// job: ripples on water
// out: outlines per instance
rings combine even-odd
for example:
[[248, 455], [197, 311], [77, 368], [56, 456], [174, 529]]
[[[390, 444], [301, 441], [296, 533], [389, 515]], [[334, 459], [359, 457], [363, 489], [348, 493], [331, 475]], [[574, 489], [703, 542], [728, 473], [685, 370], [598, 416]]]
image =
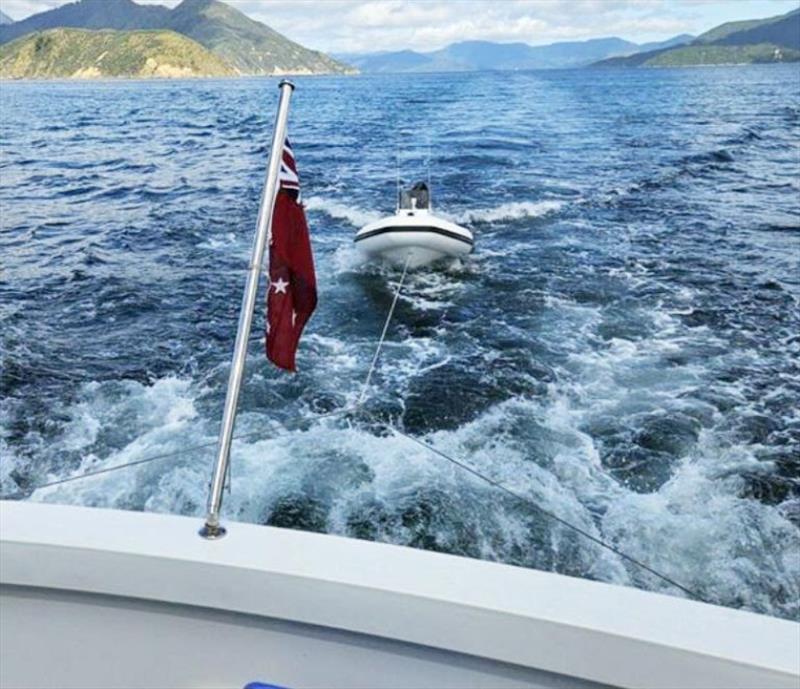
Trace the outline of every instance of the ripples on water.
[[[371, 409], [699, 592], [710, 600], [786, 617], [798, 617], [800, 550], [800, 258], [800, 76], [795, 65], [683, 70], [525, 73], [300, 79], [290, 121], [314, 238], [321, 298], [299, 354], [300, 374], [284, 375], [265, 364], [260, 336], [253, 336], [237, 431], [255, 434], [233, 446], [233, 489], [225, 508], [236, 519], [399, 543], [659, 590], [665, 585], [408, 442], [353, 422], [312, 418], [356, 399], [398, 274], [359, 262], [350, 242], [356, 227], [393, 207], [396, 150], [400, 149], [404, 178], [424, 177], [429, 145], [436, 207], [475, 229], [478, 251], [467, 261], [411, 276], [375, 379]], [[0, 440], [2, 493], [11, 497], [201, 515], [214, 448], [37, 492], [36, 484], [205, 442], [216, 437], [276, 97], [275, 81], [237, 81], [63, 84], [4, 83], [0, 88], [1, 329]], [[310, 420], [306, 430], [291, 430], [299, 417]]]

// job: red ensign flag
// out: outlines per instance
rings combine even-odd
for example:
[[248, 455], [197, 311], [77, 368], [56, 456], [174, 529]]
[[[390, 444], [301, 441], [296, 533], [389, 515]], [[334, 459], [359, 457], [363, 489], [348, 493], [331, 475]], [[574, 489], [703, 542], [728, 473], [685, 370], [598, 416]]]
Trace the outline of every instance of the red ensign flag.
[[303, 328], [315, 309], [317, 301], [316, 280], [308, 228], [303, 208], [300, 202], [299, 180], [294, 157], [287, 138], [283, 150], [278, 189], [273, 213], [269, 254], [269, 284], [267, 300], [266, 350], [268, 359], [278, 366], [290, 371], [295, 371], [295, 355]]

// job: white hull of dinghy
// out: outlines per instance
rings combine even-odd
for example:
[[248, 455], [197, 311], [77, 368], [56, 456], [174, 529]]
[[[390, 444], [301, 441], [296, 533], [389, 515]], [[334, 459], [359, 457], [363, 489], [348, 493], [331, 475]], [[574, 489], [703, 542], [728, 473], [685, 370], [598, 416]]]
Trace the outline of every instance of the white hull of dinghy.
[[470, 231], [451, 222], [435, 216], [424, 210], [403, 211], [370, 224], [359, 230], [354, 240], [359, 249], [369, 258], [379, 258], [401, 265], [408, 261], [409, 268], [423, 266], [445, 258], [460, 258], [470, 253], [473, 248], [473, 237]]

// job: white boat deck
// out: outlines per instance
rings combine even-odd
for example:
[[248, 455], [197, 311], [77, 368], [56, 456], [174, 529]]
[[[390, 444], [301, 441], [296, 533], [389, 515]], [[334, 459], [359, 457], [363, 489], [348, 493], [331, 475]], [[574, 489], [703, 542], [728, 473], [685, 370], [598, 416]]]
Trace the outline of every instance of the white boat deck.
[[0, 687], [239, 687], [256, 680], [288, 687], [576, 687], [600, 684], [628, 687], [797, 687], [800, 680], [800, 625], [784, 620], [565, 576], [366, 541], [229, 522], [227, 537], [211, 542], [197, 536], [200, 519], [20, 502], [0, 502]]

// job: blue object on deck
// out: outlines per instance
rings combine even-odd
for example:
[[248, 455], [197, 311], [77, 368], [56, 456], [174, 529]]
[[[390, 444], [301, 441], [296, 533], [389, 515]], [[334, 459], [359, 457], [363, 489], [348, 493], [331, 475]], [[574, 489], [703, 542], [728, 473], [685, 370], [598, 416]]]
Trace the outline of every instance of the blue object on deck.
[[287, 688], [276, 685], [259, 682], [251, 682], [246, 685], [243, 689], [285, 689]]

